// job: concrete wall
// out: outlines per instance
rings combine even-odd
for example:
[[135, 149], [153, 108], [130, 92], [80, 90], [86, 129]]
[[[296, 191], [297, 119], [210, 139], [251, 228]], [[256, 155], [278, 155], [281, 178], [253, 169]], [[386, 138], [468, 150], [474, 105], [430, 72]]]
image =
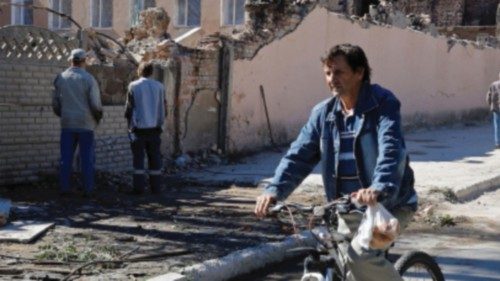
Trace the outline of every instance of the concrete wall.
[[449, 49], [446, 37], [437, 38], [418, 32], [390, 27], [371, 26], [367, 29], [361, 28], [359, 24], [342, 18], [321, 8], [316, 8], [294, 32], [262, 48], [252, 61], [240, 60], [234, 62], [229, 121], [230, 150], [234, 152], [257, 149], [269, 144], [269, 140], [263, 103], [259, 91], [259, 84], [264, 87], [275, 139], [282, 143], [294, 139], [301, 126], [306, 120], [313, 105], [330, 96], [325, 84], [321, 67], [320, 58], [333, 45], [346, 42], [360, 45], [366, 52], [373, 70], [372, 81], [393, 90], [402, 102], [402, 112], [406, 121], [438, 123], [451, 118], [457, 120], [485, 108], [484, 95], [489, 84], [497, 78], [500, 62], [500, 49], [477, 49], [469, 45], [465, 46], [458, 44]]

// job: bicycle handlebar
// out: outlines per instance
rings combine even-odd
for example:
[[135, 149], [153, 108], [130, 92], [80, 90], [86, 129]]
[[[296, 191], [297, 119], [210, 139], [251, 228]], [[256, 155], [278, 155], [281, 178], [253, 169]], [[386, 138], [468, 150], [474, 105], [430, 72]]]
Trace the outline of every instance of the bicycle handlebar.
[[293, 209], [303, 213], [312, 213], [314, 216], [319, 217], [323, 216], [328, 209], [332, 209], [336, 208], [338, 210], [342, 212], [347, 212], [355, 208], [351, 200], [350, 196], [345, 196], [337, 199], [331, 202], [329, 202], [323, 205], [312, 205], [308, 206], [295, 203], [277, 202], [274, 206], [269, 209], [269, 214], [275, 214], [280, 212], [284, 210], [288, 210]]

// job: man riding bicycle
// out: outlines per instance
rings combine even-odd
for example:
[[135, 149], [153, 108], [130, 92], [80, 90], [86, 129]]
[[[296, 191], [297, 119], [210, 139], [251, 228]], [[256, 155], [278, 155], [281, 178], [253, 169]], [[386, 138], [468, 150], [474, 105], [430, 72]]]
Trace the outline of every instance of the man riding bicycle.
[[[410, 167], [401, 127], [400, 102], [390, 91], [370, 82], [371, 70], [364, 52], [358, 45], [342, 44], [331, 48], [326, 57], [321, 59], [327, 85], [333, 96], [314, 107], [308, 121], [279, 164], [272, 181], [257, 199], [255, 210], [257, 216], [262, 217], [266, 215], [270, 204], [288, 197], [293, 191], [320, 161], [326, 197], [328, 201], [350, 194], [362, 205], [374, 205], [380, 198], [382, 203], [399, 221], [401, 229], [406, 227], [417, 208], [417, 197], [414, 187], [414, 175]], [[350, 244], [340, 247], [343, 257], [343, 263], [348, 267], [347, 280], [367, 281], [392, 280], [403, 280], [392, 264], [386, 259], [381, 250], [365, 249], [354, 239]], [[351, 237], [356, 233], [362, 218], [357, 212], [340, 216], [338, 231]]]

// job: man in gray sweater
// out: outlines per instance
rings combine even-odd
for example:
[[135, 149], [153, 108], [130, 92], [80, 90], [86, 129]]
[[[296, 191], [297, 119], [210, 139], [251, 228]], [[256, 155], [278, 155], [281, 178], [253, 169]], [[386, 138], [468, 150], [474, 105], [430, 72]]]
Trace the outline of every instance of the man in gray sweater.
[[[166, 114], [166, 107], [165, 90], [163, 84], [150, 78], [153, 73], [153, 65], [149, 62], [139, 64], [137, 72], [140, 78], [130, 83], [127, 96], [125, 116], [128, 121], [129, 127], [129, 135], [133, 157], [133, 194], [143, 194], [146, 183], [146, 173], [149, 173], [149, 180], [152, 193], [159, 193], [161, 190], [161, 180], [162, 160], [160, 147], [161, 141], [160, 137]], [[144, 158], [147, 154], [148, 162], [148, 171], [144, 166]]]
[[72, 192], [71, 177], [73, 157], [75, 150], [78, 144], [81, 161], [81, 165], [84, 188], [84, 196], [90, 196], [94, 187], [94, 130], [102, 117], [102, 105], [98, 85], [94, 77], [84, 70], [87, 53], [82, 49], [75, 49], [71, 51], [69, 59], [71, 66], [56, 77], [54, 81], [55, 90], [53, 94], [53, 99], [52, 106], [55, 114], [60, 117], [61, 125], [60, 150], [61, 155], [60, 168], [60, 191], [63, 196], [68, 195]]

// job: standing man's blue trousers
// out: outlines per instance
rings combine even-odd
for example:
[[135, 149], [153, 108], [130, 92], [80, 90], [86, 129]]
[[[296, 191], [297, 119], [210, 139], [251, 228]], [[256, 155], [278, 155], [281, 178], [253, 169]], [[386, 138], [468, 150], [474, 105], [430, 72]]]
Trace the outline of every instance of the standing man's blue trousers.
[[73, 158], [77, 146], [78, 144], [81, 163], [81, 169], [84, 188], [85, 192], [89, 193], [93, 191], [94, 185], [94, 165], [95, 161], [94, 150], [94, 131], [83, 129], [62, 129], [60, 143], [61, 160], [60, 171], [60, 184], [61, 192], [68, 192], [72, 189], [71, 184], [71, 178]]

